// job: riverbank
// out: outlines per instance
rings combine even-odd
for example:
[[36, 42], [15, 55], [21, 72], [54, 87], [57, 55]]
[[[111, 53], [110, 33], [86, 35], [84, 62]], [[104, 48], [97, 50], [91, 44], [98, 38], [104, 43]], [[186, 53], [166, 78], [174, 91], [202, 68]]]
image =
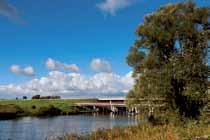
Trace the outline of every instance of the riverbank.
[[157, 125], [155, 126], [148, 123], [144, 124], [140, 124], [136, 126], [116, 127], [112, 129], [101, 129], [86, 135], [70, 134], [66, 134], [65, 136], [57, 138], [55, 139], [64, 140], [115, 140], [210, 140], [210, 125], [204, 125], [192, 123], [190, 123], [183, 125], [165, 124], [167, 125]]
[[86, 109], [80, 108], [75, 108], [74, 105], [75, 103], [94, 102], [97, 100], [93, 99], [65, 99], [47, 100], [42, 99], [40, 100], [0, 100], [0, 119], [11, 119], [19, 117], [30, 116], [49, 116], [64, 115], [68, 115], [86, 113], [91, 112], [91, 111]]

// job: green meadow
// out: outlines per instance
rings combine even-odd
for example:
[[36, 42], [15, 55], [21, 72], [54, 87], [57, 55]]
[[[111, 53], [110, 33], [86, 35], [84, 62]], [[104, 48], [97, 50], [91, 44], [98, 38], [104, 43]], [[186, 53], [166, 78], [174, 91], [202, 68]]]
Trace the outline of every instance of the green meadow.
[[25, 116], [41, 116], [66, 115], [84, 113], [88, 112], [90, 111], [81, 108], [77, 108], [74, 106], [76, 103], [89, 102], [94, 102], [97, 100], [93, 99], [54, 99], [56, 100], [50, 99], [52, 100], [46, 99], [36, 99], [34, 100], [0, 100], [0, 118], [7, 118]]

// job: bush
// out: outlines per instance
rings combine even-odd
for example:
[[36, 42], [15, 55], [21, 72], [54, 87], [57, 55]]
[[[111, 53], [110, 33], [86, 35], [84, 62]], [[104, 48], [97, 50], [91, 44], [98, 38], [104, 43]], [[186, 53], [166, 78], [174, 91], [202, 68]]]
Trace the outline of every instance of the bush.
[[63, 112], [58, 108], [57, 108], [52, 105], [45, 107], [40, 107], [38, 111], [33, 115], [37, 116], [54, 116], [59, 115]]
[[19, 116], [24, 113], [23, 109], [16, 105], [11, 105], [13, 104], [9, 105], [1, 105], [0, 108], [0, 119], [10, 119], [15, 118]]
[[61, 99], [61, 97], [59, 96], [41, 96], [40, 99]]
[[31, 98], [33, 99], [40, 99], [40, 95], [36, 95]]
[[34, 105], [33, 104], [31, 108], [33, 109], [36, 109], [36, 106]]
[[27, 96], [23, 96], [23, 100], [27, 100]]
[[36, 95], [31, 98], [33, 99], [61, 99], [61, 97], [59, 96], [44, 96]]

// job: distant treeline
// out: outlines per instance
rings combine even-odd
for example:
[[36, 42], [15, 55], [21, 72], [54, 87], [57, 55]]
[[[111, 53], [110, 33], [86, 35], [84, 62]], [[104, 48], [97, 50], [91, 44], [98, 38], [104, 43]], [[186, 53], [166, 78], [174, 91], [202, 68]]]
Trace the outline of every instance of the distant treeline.
[[36, 95], [31, 98], [33, 99], [61, 99], [61, 97], [59, 96], [44, 96]]

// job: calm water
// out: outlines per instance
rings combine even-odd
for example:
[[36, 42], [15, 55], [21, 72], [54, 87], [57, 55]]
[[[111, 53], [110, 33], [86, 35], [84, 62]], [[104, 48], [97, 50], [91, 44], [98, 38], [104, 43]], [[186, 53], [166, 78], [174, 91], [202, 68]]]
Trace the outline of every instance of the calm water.
[[59, 136], [65, 133], [70, 132], [85, 133], [96, 130], [96, 129], [101, 128], [112, 128], [113, 126], [122, 125], [134, 125], [138, 123], [136, 118], [135, 117], [119, 116], [115, 116], [115, 117], [111, 115], [104, 116], [84, 115], [77, 115], [73, 116], [62, 116], [47, 118], [38, 118], [26, 117], [21, 119], [13, 120], [8, 120], [0, 121], [0, 140], [45, 140], [47, 136], [55, 136], [55, 135]]

